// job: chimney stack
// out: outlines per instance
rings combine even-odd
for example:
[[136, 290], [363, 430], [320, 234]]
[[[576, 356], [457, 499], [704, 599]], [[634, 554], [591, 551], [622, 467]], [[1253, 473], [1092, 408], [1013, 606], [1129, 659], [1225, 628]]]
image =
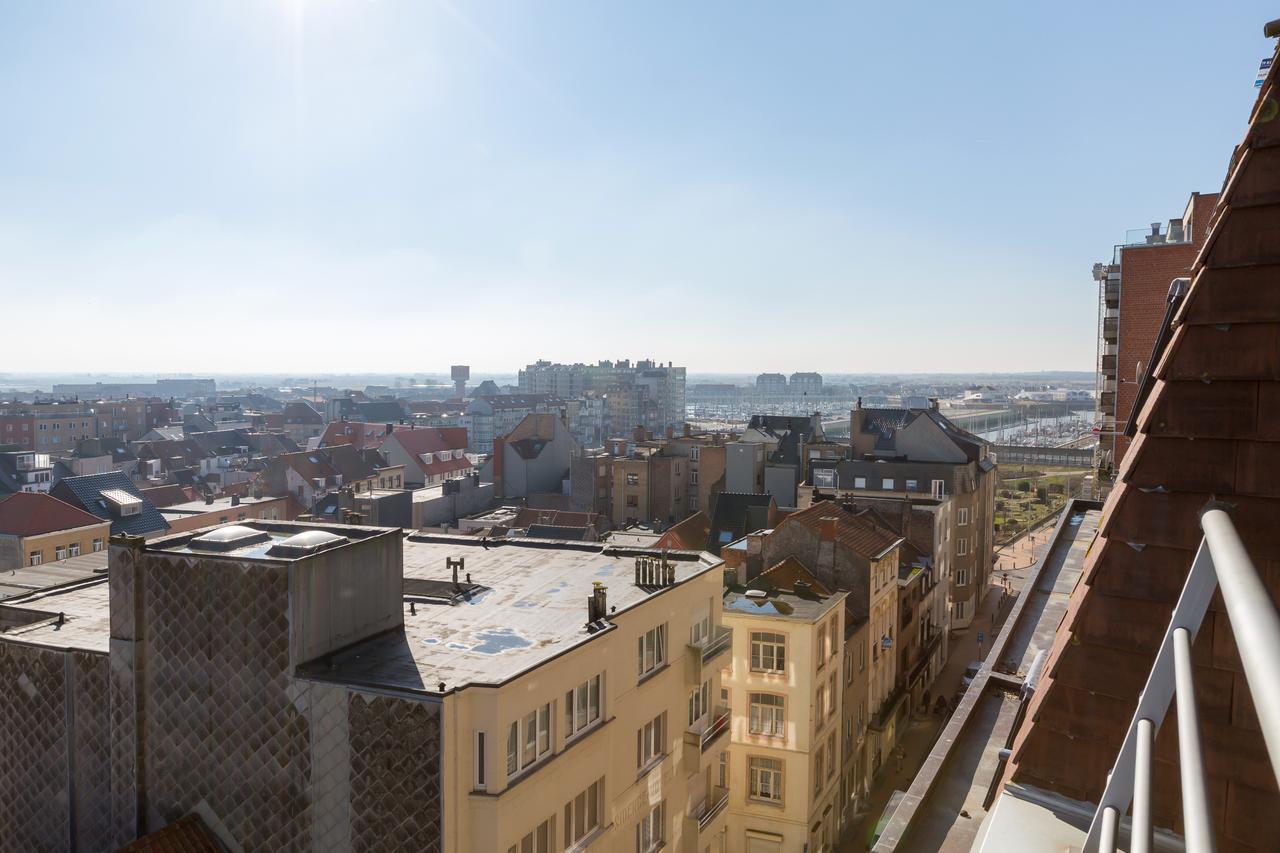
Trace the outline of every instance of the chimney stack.
[[457, 558], [446, 558], [447, 568], [451, 570], [453, 584], [456, 590], [459, 588], [459, 572], [464, 569], [465, 557], [459, 557]]
[[591, 595], [588, 598], [588, 625], [603, 619], [607, 617], [607, 588], [601, 581], [594, 581]]

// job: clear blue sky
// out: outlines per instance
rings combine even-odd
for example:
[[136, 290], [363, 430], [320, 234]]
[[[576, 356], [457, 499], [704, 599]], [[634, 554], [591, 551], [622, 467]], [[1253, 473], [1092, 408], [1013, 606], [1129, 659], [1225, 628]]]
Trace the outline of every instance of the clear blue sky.
[[1219, 189], [1231, 147], [1243, 134], [1259, 60], [1271, 52], [1260, 27], [1280, 10], [1274, 2], [829, 4], [372, 0], [94, 2], [8, 2], [0, 12], [0, 276], [5, 322], [0, 370], [421, 371], [459, 362], [507, 371], [538, 357], [566, 360], [650, 356], [701, 371], [947, 371], [1091, 369], [1097, 304], [1088, 271], [1130, 229], [1180, 214], [1190, 191]]

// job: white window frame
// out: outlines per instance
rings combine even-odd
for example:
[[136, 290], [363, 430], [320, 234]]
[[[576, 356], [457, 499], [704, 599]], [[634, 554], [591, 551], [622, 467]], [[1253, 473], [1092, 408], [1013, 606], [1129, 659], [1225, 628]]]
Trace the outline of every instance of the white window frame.
[[854, 489], [866, 489], [866, 477], [854, 477]]
[[638, 676], [642, 678], [662, 668], [666, 662], [666, 644], [667, 622], [654, 627], [638, 638]]
[[486, 756], [486, 732], [482, 730], [476, 730], [474, 738], [473, 750], [474, 762], [474, 785], [476, 790], [483, 791], [487, 789]]
[[564, 848], [569, 851], [576, 844], [589, 837], [601, 827], [601, 819], [604, 812], [605, 801], [604, 794], [605, 778], [602, 776], [564, 806]]
[[665, 800], [657, 804], [647, 813], [641, 817], [636, 829], [636, 848], [639, 853], [648, 853], [661, 849], [665, 842]]
[[895, 489], [895, 478], [882, 478], [882, 489], [887, 491]]
[[750, 799], [773, 803], [782, 803], [784, 794], [784, 779], [785, 765], [782, 759], [765, 756], [748, 756], [748, 795]]
[[815, 488], [823, 488], [832, 489], [836, 488], [836, 470], [833, 468], [815, 468], [813, 474], [813, 479]]
[[969, 523], [969, 508], [965, 507], [961, 507], [957, 509], [957, 526], [967, 526]]
[[776, 673], [785, 673], [786, 669], [787, 645], [787, 635], [775, 632], [753, 631], [751, 635], [751, 652], [750, 669], [755, 672]]
[[957, 556], [967, 556], [969, 552], [968, 543], [968, 539], [965, 537], [959, 537], [957, 540]]
[[703, 682], [700, 687], [694, 688], [690, 693], [688, 703], [688, 723], [691, 728], [708, 715], [710, 707], [710, 680]]
[[666, 754], [666, 713], [665, 711], [647, 722], [637, 732], [637, 765], [639, 773], [644, 773], [652, 766], [660, 762]]
[[748, 694], [749, 718], [749, 734], [769, 737], [786, 737], [786, 697], [781, 694], [762, 692], [752, 692]]
[[597, 674], [566, 692], [564, 697], [565, 739], [569, 741], [594, 728], [603, 718], [603, 674]]

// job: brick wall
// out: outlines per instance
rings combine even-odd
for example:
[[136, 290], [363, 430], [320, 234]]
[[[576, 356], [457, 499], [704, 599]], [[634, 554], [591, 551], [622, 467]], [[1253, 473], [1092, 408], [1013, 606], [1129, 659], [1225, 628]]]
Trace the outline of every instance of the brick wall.
[[[1122, 430], [1129, 417], [1137, 392], [1141, 369], [1146, 369], [1164, 315], [1169, 285], [1173, 279], [1186, 276], [1197, 251], [1196, 244], [1146, 246], [1122, 249], [1122, 271], [1119, 319], [1119, 344], [1117, 364], [1117, 428]], [[1125, 436], [1118, 436], [1114, 463], [1117, 470], [1130, 442]]]

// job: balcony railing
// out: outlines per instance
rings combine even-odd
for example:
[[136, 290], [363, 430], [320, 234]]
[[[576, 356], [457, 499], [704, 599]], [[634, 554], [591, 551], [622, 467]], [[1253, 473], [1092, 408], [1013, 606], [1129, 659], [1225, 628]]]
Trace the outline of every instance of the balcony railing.
[[704, 679], [702, 671], [732, 646], [732, 629], [722, 625], [713, 627], [711, 635], [700, 643], [689, 643], [687, 659], [689, 661], [688, 674], [691, 684], [701, 684]]
[[704, 831], [727, 806], [728, 802], [728, 789], [715, 785], [708, 796], [694, 812], [691, 817], [697, 821], [699, 832]]
[[1083, 849], [1084, 853], [1115, 853], [1121, 832], [1121, 820], [1132, 802], [1129, 853], [1149, 853], [1152, 849], [1152, 757], [1154, 738], [1175, 695], [1177, 703], [1178, 746], [1185, 848], [1195, 853], [1214, 850], [1193, 679], [1191, 646], [1215, 591], [1220, 587], [1276, 780], [1280, 783], [1280, 618], [1223, 505], [1211, 502], [1201, 513], [1202, 540], [1119, 753], [1091, 823]]
[[689, 727], [686, 733], [686, 742], [691, 746], [696, 746], [700, 752], [705, 751], [723, 734], [728, 731], [731, 718], [730, 708], [723, 706], [718, 706], [713, 709], [711, 714]]

